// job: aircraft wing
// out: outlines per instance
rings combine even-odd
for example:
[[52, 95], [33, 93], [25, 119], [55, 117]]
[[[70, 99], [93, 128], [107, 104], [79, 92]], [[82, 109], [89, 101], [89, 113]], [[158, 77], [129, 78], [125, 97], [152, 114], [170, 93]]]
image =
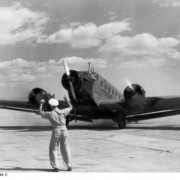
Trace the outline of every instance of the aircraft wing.
[[7, 109], [19, 111], [30, 112], [34, 112], [32, 113], [38, 112], [38, 108], [34, 106], [31, 105], [28, 101], [12, 100], [0, 100], [0, 108], [3, 109]]
[[[0, 109], [6, 109], [20, 111], [34, 113], [38, 112], [38, 107], [34, 106], [29, 102], [28, 101], [16, 100], [0, 100]], [[64, 101], [59, 101], [59, 107], [60, 109], [68, 107], [66, 102]]]
[[[145, 99], [145, 103], [142, 109], [136, 110], [138, 109], [126, 106], [126, 102], [123, 100], [113, 100], [103, 101], [99, 102], [99, 108], [103, 108], [106, 111], [108, 111], [112, 113], [116, 112], [120, 112], [124, 111], [126, 115], [127, 120], [130, 121], [138, 120], [142, 120], [167, 116], [175, 115], [180, 114], [180, 96], [175, 96], [177, 97], [168, 96], [170, 97], [146, 97]], [[6, 109], [34, 113], [38, 112], [38, 107], [32, 105], [29, 101], [11, 100], [0, 100], [0, 109]], [[60, 102], [59, 100], [59, 107], [60, 109], [68, 107], [67, 103], [66, 102], [61, 100]]]
[[99, 101], [99, 107], [105, 109], [105, 110], [113, 113], [122, 112], [122, 111], [125, 112], [127, 120], [129, 121], [140, 120], [144, 120], [154, 118], [169, 116], [180, 114], [180, 96], [169, 96], [167, 97], [146, 97], [145, 100], [144, 106], [141, 108], [132, 107], [128, 106], [125, 100], [109, 100]]
[[130, 121], [135, 119], [142, 120], [153, 118], [155, 118], [169, 116], [180, 114], [180, 97], [178, 96], [170, 96], [166, 97], [146, 97], [144, 106], [141, 110], [134, 112], [131, 110], [128, 111], [128, 108], [127, 111], [127, 119], [130, 120]]

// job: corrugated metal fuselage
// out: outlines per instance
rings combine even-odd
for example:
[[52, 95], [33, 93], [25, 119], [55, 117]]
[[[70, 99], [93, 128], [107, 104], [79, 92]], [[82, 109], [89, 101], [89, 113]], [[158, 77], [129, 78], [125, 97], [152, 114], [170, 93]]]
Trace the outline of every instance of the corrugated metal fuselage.
[[[87, 71], [80, 71], [81, 79], [82, 82], [81, 87], [78, 91], [74, 92], [76, 93], [77, 101], [75, 102], [69, 90], [69, 95], [71, 99], [72, 102], [74, 102], [76, 108], [76, 113], [82, 115], [87, 116], [93, 119], [104, 118], [112, 118], [113, 114], [112, 109], [110, 109], [103, 107], [99, 106], [99, 102], [104, 100], [108, 103], [108, 100], [119, 100], [119, 101], [123, 99], [123, 95], [112, 85], [104, 78], [98, 74], [94, 72], [90, 73]], [[119, 107], [121, 107], [120, 104]]]

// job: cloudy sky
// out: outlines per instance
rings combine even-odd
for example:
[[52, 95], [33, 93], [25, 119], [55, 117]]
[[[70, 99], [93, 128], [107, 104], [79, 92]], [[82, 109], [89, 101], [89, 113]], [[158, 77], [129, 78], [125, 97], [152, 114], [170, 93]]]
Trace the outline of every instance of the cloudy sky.
[[30, 90], [35, 87], [39, 87], [43, 88], [49, 92], [55, 93], [57, 98], [61, 99], [66, 91], [62, 88], [61, 81], [61, 77], [64, 72], [62, 64], [62, 59], [66, 59], [71, 69], [86, 70], [88, 61], [92, 62], [96, 71], [102, 75], [120, 90], [123, 91], [126, 86], [126, 80], [134, 83], [138, 83], [144, 87], [148, 96], [161, 95], [171, 95], [180, 94], [180, 23], [180, 0], [67, 0], [30, 0], [26, 1], [22, 0], [0, 0], [0, 98], [26, 98]]

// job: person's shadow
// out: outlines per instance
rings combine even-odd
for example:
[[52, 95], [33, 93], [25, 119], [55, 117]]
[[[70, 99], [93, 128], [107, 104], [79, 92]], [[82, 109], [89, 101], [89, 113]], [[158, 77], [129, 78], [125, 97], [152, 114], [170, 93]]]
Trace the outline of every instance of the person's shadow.
[[[53, 170], [52, 169], [48, 169], [34, 168], [25, 168], [19, 167], [16, 167], [12, 168], [0, 168], [0, 172], [1, 170], [4, 171], [37, 171], [40, 172], [38, 171], [45, 172], [53, 172]], [[60, 169], [60, 173], [62, 171], [66, 171], [68, 170], [62, 169]]]

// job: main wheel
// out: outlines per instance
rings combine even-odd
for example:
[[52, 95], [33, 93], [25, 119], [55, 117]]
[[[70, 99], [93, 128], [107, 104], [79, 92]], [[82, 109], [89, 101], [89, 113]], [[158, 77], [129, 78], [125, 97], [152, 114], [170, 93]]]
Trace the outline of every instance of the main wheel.
[[121, 129], [125, 129], [126, 127], [126, 118], [124, 114], [125, 113], [120, 113], [117, 117], [118, 128]]

